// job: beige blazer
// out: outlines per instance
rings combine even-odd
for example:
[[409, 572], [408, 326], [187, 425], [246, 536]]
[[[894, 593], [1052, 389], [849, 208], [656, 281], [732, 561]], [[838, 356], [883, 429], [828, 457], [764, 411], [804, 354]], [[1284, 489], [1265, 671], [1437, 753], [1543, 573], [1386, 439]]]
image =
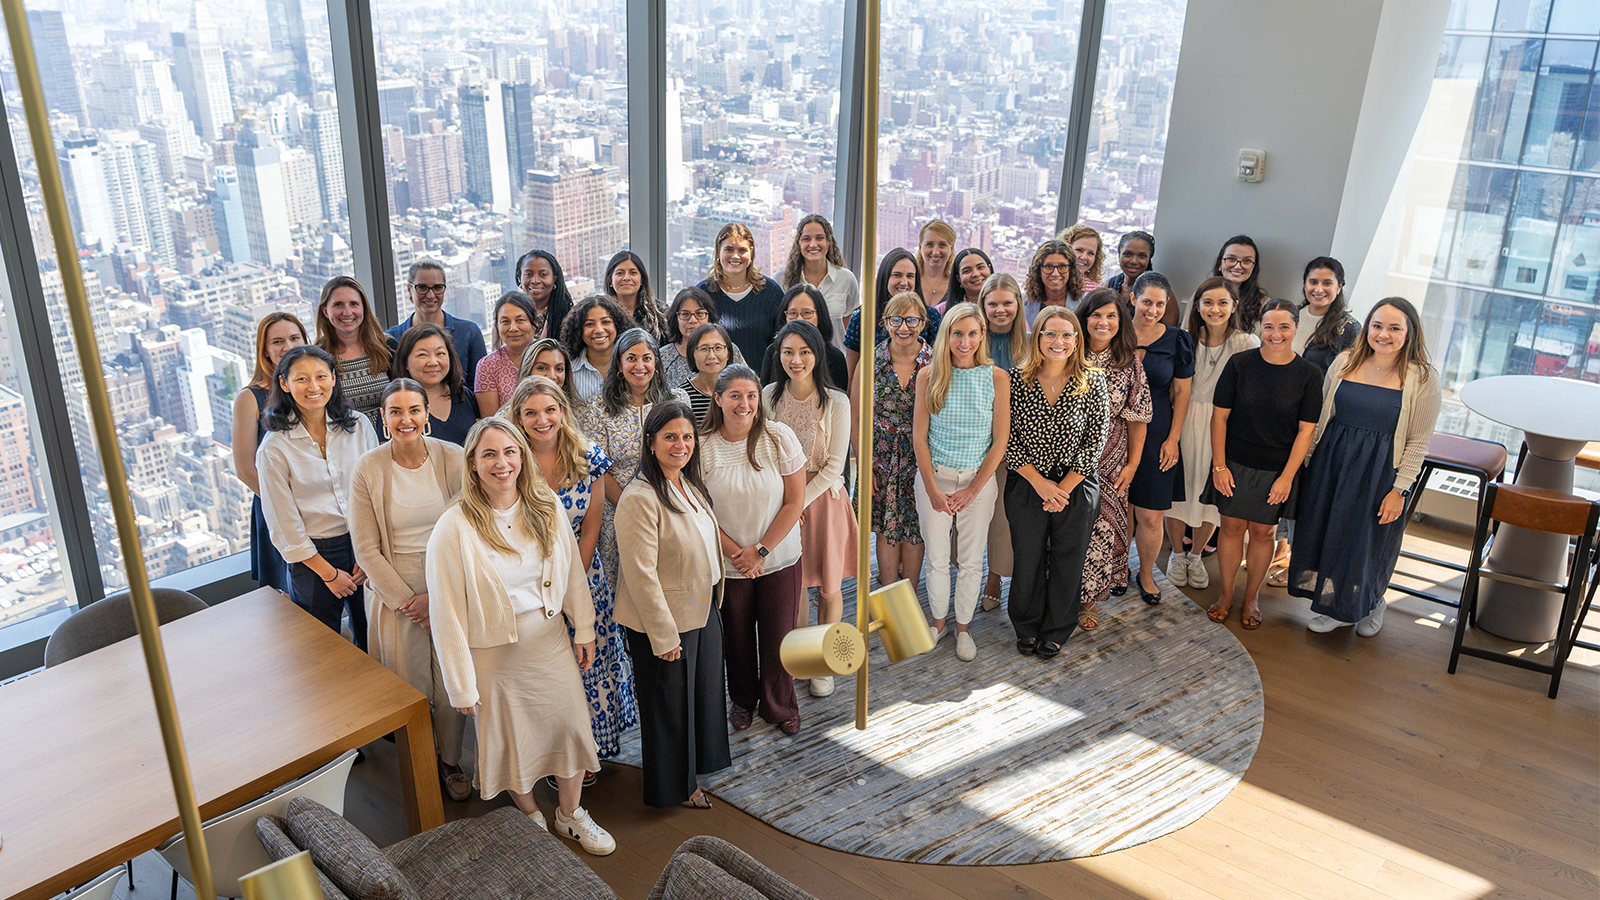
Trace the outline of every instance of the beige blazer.
[[[1442, 403], [1442, 392], [1439, 373], [1431, 367], [1413, 366], [1408, 367], [1402, 390], [1401, 408], [1392, 445], [1392, 463], [1397, 469], [1393, 490], [1404, 491], [1412, 487], [1424, 462]], [[1323, 405], [1314, 434], [1312, 452], [1321, 438], [1334, 411], [1336, 393], [1343, 380], [1341, 376], [1351, 358], [1350, 351], [1345, 351], [1329, 366], [1323, 390]]]
[[[667, 510], [645, 478], [635, 478], [621, 494], [614, 517], [617, 544], [622, 549], [615, 607], [615, 620], [626, 628], [649, 635], [654, 654], [662, 655], [681, 645], [680, 634], [704, 627], [714, 608], [720, 608], [722, 592], [720, 581], [713, 586], [721, 561], [708, 559], [700, 533], [688, 515]], [[685, 482], [685, 487], [709, 510], [709, 501]]]
[[[388, 512], [388, 504], [392, 483], [393, 443], [385, 443], [361, 456], [351, 480], [348, 520], [356, 562], [367, 575], [369, 584], [384, 605], [394, 610], [411, 598], [413, 592], [390, 563], [393, 555]], [[423, 437], [429, 458], [425, 464], [434, 472], [446, 501], [452, 500], [461, 492], [465, 452], [457, 445], [429, 437]]]

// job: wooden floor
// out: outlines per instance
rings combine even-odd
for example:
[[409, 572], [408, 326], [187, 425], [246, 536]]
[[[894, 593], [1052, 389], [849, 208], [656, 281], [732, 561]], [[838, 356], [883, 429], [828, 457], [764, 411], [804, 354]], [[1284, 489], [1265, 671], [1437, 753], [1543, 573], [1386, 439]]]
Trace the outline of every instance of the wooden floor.
[[[1228, 624], [1254, 656], [1266, 693], [1266, 721], [1259, 751], [1243, 782], [1202, 820], [1153, 842], [1097, 858], [1014, 867], [954, 867], [888, 863], [826, 850], [789, 837], [722, 803], [711, 811], [645, 809], [637, 770], [616, 767], [584, 795], [585, 806], [620, 842], [615, 854], [600, 859], [579, 854], [624, 898], [644, 898], [677, 844], [695, 834], [726, 838], [818, 898], [1218, 898], [1224, 900], [1296, 898], [1427, 900], [1434, 898], [1597, 898], [1600, 883], [1600, 655], [1579, 651], [1569, 664], [1558, 701], [1547, 700], [1543, 675], [1465, 658], [1456, 676], [1445, 674], [1454, 610], [1406, 597], [1391, 604], [1381, 635], [1364, 640], [1347, 628], [1326, 636], [1306, 632], [1307, 604], [1267, 588], [1263, 594], [1264, 625], [1256, 632], [1241, 631], [1236, 612]], [[405, 837], [393, 746], [380, 742], [353, 776], [346, 814], [381, 845]], [[1429, 584], [1451, 573], [1403, 562], [1402, 570]], [[448, 817], [480, 814], [489, 804], [445, 801]], [[1406, 546], [1421, 547], [1424, 530], [1414, 525]], [[1217, 592], [1214, 587], [1189, 594], [1207, 605]], [[555, 800], [551, 791], [540, 796], [548, 810]], [[1600, 639], [1600, 621], [1586, 635]]]

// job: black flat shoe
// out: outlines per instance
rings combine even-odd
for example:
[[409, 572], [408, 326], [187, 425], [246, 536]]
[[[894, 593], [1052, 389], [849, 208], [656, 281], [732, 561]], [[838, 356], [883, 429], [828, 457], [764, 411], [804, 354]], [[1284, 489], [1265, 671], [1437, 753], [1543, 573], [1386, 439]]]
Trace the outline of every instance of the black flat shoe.
[[1139, 589], [1140, 596], [1144, 603], [1151, 606], [1157, 605], [1162, 601], [1159, 592], [1154, 593], [1145, 591], [1140, 584]]
[[1113, 596], [1120, 597], [1126, 595], [1129, 586], [1123, 585], [1125, 586], [1113, 587], [1111, 588], [1109, 593]]
[[1039, 641], [1035, 638], [1019, 638], [1016, 643], [1019, 654], [1026, 656], [1035, 654]]
[[1062, 645], [1058, 643], [1048, 641], [1040, 643], [1036, 651], [1036, 655], [1041, 659], [1048, 660], [1055, 658], [1062, 650]]

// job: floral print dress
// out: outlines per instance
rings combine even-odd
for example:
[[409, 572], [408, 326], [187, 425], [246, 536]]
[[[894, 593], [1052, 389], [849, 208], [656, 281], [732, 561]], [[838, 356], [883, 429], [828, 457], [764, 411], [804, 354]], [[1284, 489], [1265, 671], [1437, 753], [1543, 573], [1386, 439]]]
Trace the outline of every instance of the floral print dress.
[[[635, 696], [631, 663], [626, 655], [623, 630], [614, 620], [615, 594], [601, 561], [597, 546], [595, 557], [588, 561], [587, 574], [595, 611], [596, 654], [594, 663], [582, 676], [594, 737], [600, 759], [614, 758], [619, 754], [622, 733], [638, 724], [638, 710]], [[590, 443], [587, 454], [588, 471], [576, 484], [556, 490], [556, 494], [571, 525], [575, 538], [580, 538], [583, 522], [596, 500], [603, 508], [604, 497], [594, 497], [593, 488], [599, 478], [613, 468], [613, 462], [598, 445]]]
[[[875, 354], [873, 420], [873, 459], [874, 465], [872, 519], [872, 531], [893, 543], [923, 543], [921, 527], [916, 505], [914, 482], [918, 471], [912, 436], [915, 389], [915, 377], [902, 386], [889, 355], [889, 342], [878, 343]], [[927, 342], [919, 339], [920, 345], [914, 364], [918, 373], [931, 363], [931, 349]]]
[[1126, 367], [1114, 368], [1111, 363], [1112, 354], [1109, 348], [1103, 352], [1087, 354], [1089, 364], [1104, 371], [1108, 389], [1110, 419], [1106, 441], [1099, 463], [1100, 496], [1098, 517], [1093, 528], [1083, 577], [1082, 600], [1085, 605], [1105, 601], [1113, 587], [1123, 587], [1129, 584], [1128, 558], [1131, 539], [1131, 515], [1127, 500], [1118, 494], [1114, 486], [1118, 475], [1129, 460], [1128, 422], [1149, 422], [1153, 415], [1153, 403], [1145, 374], [1137, 355]]

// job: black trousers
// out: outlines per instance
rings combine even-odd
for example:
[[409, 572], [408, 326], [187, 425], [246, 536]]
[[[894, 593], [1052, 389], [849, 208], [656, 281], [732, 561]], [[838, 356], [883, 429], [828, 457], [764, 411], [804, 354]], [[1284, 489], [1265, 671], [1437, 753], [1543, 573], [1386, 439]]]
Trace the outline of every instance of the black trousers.
[[[1007, 473], [1004, 500], [1015, 561], [1007, 610], [1018, 639], [1033, 638], [1043, 642], [1064, 643], [1076, 628], [1081, 602], [1081, 588], [1087, 551], [1099, 508], [1098, 476], [1087, 477], [1073, 490], [1067, 507], [1059, 512], [1045, 512], [1042, 500], [1031, 484], [1013, 470]], [[1058, 472], [1045, 477], [1058, 482], [1067, 473]]]
[[[355, 645], [363, 651], [367, 650], [367, 622], [364, 604], [364, 588], [359, 588], [347, 598], [340, 598], [334, 595], [318, 574], [302, 561], [291, 565], [289, 592], [291, 600], [336, 632], [340, 632], [343, 613], [348, 608]], [[350, 572], [355, 564], [352, 542], [349, 534], [313, 541], [318, 552], [329, 564], [342, 571]]]
[[698, 789], [697, 774], [708, 774], [731, 766], [723, 668], [722, 627], [719, 611], [713, 608], [704, 627], [680, 634], [682, 653], [677, 661], [665, 662], [654, 654], [648, 635], [624, 627], [627, 649], [632, 659], [641, 730], [644, 803], [652, 807], [672, 807], [687, 800]]

